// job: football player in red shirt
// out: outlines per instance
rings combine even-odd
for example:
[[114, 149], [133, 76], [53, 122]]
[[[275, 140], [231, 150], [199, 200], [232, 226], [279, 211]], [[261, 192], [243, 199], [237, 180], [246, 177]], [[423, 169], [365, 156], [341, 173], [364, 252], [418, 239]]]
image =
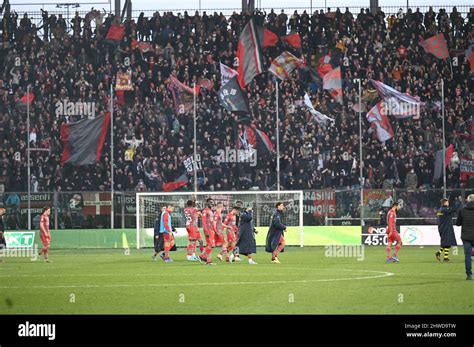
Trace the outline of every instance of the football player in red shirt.
[[215, 265], [215, 263], [212, 263], [212, 258], [211, 254], [212, 250], [215, 246], [215, 233], [213, 223], [213, 213], [212, 209], [213, 205], [213, 201], [211, 197], [206, 200], [206, 208], [202, 212], [202, 219], [203, 231], [205, 236], [206, 242], [206, 247], [203, 253], [198, 257], [203, 261], [205, 261], [207, 265]]
[[215, 241], [216, 247], [222, 246], [221, 253], [217, 254], [217, 258], [221, 261], [223, 261], [223, 256], [227, 258], [227, 243], [224, 236], [222, 222], [222, 211], [224, 206], [222, 202], [218, 202], [214, 214], [213, 223], [215, 234]]
[[43, 209], [42, 214], [40, 218], [40, 238], [43, 244], [43, 246], [39, 253], [39, 255], [44, 254], [44, 261], [47, 262], [51, 262], [48, 257], [51, 240], [51, 236], [49, 226], [50, 207], [46, 206]]
[[201, 213], [196, 207], [196, 202], [193, 200], [188, 200], [186, 205], [188, 206], [184, 210], [184, 214], [186, 222], [186, 230], [188, 233], [187, 259], [187, 260], [192, 261], [198, 261], [200, 260], [195, 254], [198, 235], [200, 236], [198, 225], [198, 219], [201, 215]]
[[[399, 202], [393, 202], [392, 206], [387, 215], [387, 226], [388, 242], [386, 250], [387, 254], [386, 263], [394, 262], [398, 264], [399, 260], [397, 256], [400, 249], [402, 245], [402, 241], [400, 235], [396, 229], [396, 214], [400, 207]], [[391, 256], [392, 243], [396, 241], [395, 252]]]
[[[229, 252], [233, 251], [237, 242], [238, 228], [236, 222], [237, 216], [240, 211], [240, 207], [234, 206], [231, 211], [227, 214], [225, 219], [223, 223], [223, 228], [226, 229], [227, 243], [227, 251]], [[240, 257], [236, 256], [232, 253], [231, 255], [226, 257], [226, 261], [230, 262], [237, 261], [241, 261]]]

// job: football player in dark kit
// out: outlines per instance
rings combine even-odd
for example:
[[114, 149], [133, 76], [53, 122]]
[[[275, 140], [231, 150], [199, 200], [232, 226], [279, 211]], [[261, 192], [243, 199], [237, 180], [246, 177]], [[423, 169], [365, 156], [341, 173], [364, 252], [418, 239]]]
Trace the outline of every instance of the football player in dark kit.
[[[4, 230], [3, 215], [4, 215], [6, 211], [4, 208], [0, 208], [0, 250], [6, 248], [6, 241], [4, 235]], [[4, 261], [2, 260], [4, 259], [0, 259], [0, 262]]]
[[443, 255], [443, 262], [449, 262], [449, 251], [452, 246], [456, 246], [457, 244], [455, 237], [452, 219], [456, 211], [456, 206], [450, 207], [449, 204], [449, 200], [444, 197], [441, 201], [441, 207], [437, 210], [438, 226], [438, 230], [440, 235], [441, 241], [441, 247], [439, 251], [435, 255], [437, 260], [441, 262], [441, 255]]

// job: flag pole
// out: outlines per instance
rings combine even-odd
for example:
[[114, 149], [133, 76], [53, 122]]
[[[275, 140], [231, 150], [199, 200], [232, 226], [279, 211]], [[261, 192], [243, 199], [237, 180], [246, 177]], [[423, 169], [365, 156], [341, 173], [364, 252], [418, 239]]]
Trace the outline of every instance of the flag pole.
[[276, 80], [276, 138], [277, 158], [277, 170], [276, 168], [277, 174], [277, 191], [280, 191], [280, 154], [279, 133], [279, 83], [277, 78]]
[[196, 84], [194, 81], [193, 86], [193, 135], [194, 143], [193, 148], [194, 152], [193, 157], [193, 166], [194, 186], [194, 192], [197, 192], [197, 139], [196, 135], [197, 133], [196, 112]]
[[445, 114], [444, 93], [444, 79], [441, 79], [441, 86], [442, 104], [441, 102], [442, 110], [442, 123], [443, 149], [443, 160], [442, 158], [443, 164], [443, 197], [446, 198], [446, 152], [445, 131]]
[[27, 88], [27, 144], [27, 181], [28, 200], [27, 204], [28, 208], [28, 214], [27, 212], [28, 221], [27, 226], [28, 224], [28, 230], [31, 230], [31, 174], [30, 151], [30, 137], [29, 139], [30, 131], [30, 109], [29, 105], [30, 99], [29, 92], [30, 94], [30, 85], [28, 85]]
[[359, 179], [361, 187], [360, 192], [360, 218], [361, 226], [365, 225], [364, 224], [363, 213], [363, 191], [364, 187], [363, 170], [363, 157], [362, 134], [362, 118], [361, 97], [361, 78], [357, 79], [358, 83], [358, 87], [359, 117], [359, 151], [360, 161], [359, 165], [360, 171], [360, 175]]
[[114, 119], [113, 112], [114, 114], [113, 107], [113, 83], [111, 83], [110, 90], [110, 99], [111, 127], [111, 169], [110, 167], [111, 173], [111, 229], [114, 229], [114, 138], [113, 117]]

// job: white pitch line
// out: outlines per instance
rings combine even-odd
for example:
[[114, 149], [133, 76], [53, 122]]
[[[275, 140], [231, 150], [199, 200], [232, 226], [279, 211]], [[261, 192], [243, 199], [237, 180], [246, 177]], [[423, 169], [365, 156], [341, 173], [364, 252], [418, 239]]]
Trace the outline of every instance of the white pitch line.
[[393, 273], [381, 271], [363, 270], [356, 270], [360, 272], [367, 272], [378, 273], [380, 275], [372, 276], [341, 278], [306, 280], [282, 281], [257, 281], [235, 282], [214, 282], [192, 283], [174, 283], [144, 284], [114, 284], [68, 285], [49, 286], [43, 285], [36, 285], [24, 287], [16, 286], [1, 286], [0, 289], [21, 289], [25, 288], [32, 289], [49, 289], [72, 288], [108, 288], [131, 287], [156, 287], [179, 286], [214, 286], [227, 285], [272, 284], [301, 283], [326, 282], [372, 279], [392, 276], [395, 274]]

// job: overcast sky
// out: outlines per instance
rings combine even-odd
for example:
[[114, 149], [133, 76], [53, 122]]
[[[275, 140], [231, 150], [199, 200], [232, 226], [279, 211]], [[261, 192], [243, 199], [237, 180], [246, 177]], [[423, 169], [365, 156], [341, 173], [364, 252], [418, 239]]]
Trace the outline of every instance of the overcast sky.
[[[241, 0], [176, 0], [172, 1], [150, 0], [132, 0], [132, 6], [133, 10], [154, 10], [177, 9], [220, 9], [241, 8]], [[359, 7], [361, 6], [368, 7], [370, 0], [309, 0], [256, 0], [257, 7], [278, 9], [283, 8], [308, 7], [312, 6], [313, 9], [329, 7], [333, 8], [340, 7], [342, 11], [345, 6]], [[19, 13], [27, 11], [39, 11], [40, 8], [51, 10], [55, 8], [56, 4], [77, 3], [81, 4], [78, 9], [82, 12], [90, 10], [90, 7], [110, 9], [109, 0], [68, 0], [64, 1], [56, 0], [10, 0], [13, 9]], [[444, 0], [440, 1], [430, 0], [409, 0], [410, 7], [436, 5], [445, 5], [449, 9], [454, 5], [462, 5], [474, 7], [473, 0]], [[389, 6], [406, 7], [408, 0], [379, 0], [380, 6]], [[110, 0], [113, 8], [114, 4], [114, 0]], [[123, 7], [125, 0], [121, 1]], [[76, 9], [70, 9], [72, 13]]]

